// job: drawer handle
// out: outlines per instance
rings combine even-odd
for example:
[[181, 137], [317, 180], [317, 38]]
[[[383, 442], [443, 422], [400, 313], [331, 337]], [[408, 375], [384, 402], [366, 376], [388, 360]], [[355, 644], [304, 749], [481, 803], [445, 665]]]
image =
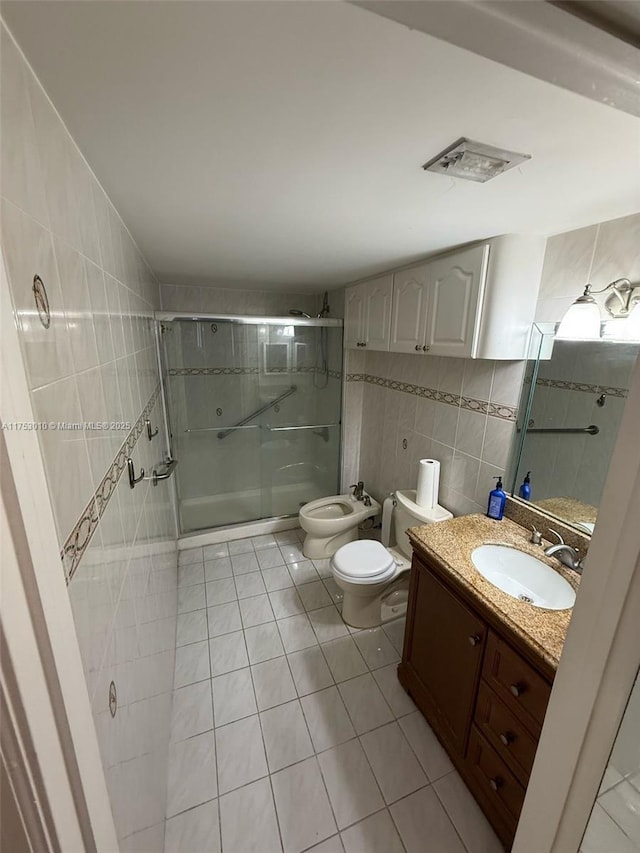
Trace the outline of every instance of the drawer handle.
[[500, 776], [490, 778], [489, 783], [492, 789], [496, 792], [504, 785], [504, 781]]
[[480, 635], [476, 634], [477, 635], [470, 635], [468, 638], [469, 644], [474, 647], [480, 644], [482, 640], [482, 638]]
[[502, 732], [498, 735], [501, 741], [507, 747], [515, 740], [515, 736], [510, 732]]
[[510, 685], [510, 691], [514, 697], [519, 698], [526, 690], [526, 685], [520, 682]]

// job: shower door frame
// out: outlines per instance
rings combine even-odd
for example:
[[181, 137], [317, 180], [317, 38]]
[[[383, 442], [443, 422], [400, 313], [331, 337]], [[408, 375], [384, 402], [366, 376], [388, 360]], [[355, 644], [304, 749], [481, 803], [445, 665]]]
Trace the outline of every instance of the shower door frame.
[[[174, 458], [171, 423], [165, 378], [167, 368], [164, 347], [162, 343], [162, 323], [180, 320], [190, 320], [196, 322], [226, 322], [241, 325], [272, 325], [276, 326], [289, 325], [320, 328], [325, 327], [342, 329], [341, 343], [342, 349], [340, 368], [342, 373], [340, 394], [339, 440], [337, 464], [337, 487], [340, 488], [342, 477], [343, 451], [344, 375], [344, 320], [337, 318], [307, 317], [295, 315], [248, 315], [196, 312], [156, 311], [154, 317], [156, 329], [157, 355], [168, 451], [170, 458]], [[210, 536], [217, 538], [220, 531], [232, 531], [254, 526], [280, 522], [286, 522], [298, 517], [295, 513], [267, 517], [254, 520], [220, 525], [193, 531], [184, 532], [181, 527], [177, 478], [173, 478], [173, 485], [175, 521], [178, 540]]]

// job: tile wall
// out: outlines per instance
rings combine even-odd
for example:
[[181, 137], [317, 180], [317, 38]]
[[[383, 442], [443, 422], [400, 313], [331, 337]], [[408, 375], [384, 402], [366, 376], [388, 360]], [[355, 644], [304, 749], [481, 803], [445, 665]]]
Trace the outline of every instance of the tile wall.
[[[124, 849], [162, 851], [162, 836], [152, 827], [162, 827], [166, 797], [166, 773], [174, 666], [177, 599], [177, 561], [171, 487], [142, 483], [132, 491], [123, 471], [127, 454], [148, 472], [163, 459], [166, 445], [159, 397], [152, 312], [159, 306], [158, 286], [124, 225], [6, 30], [2, 28], [2, 189], [1, 210], [2, 246], [36, 421], [50, 425], [38, 433], [58, 536], [60, 571], [65, 573], [118, 836]], [[39, 312], [33, 288], [35, 274], [44, 282], [49, 306], [48, 320], [41, 300]], [[161, 431], [151, 443], [144, 430], [145, 416]], [[109, 711], [109, 687], [114, 681], [118, 705], [114, 718]], [[140, 832], [156, 834], [157, 842], [139, 846]], [[85, 429], [85, 422], [106, 423], [114, 428]]]

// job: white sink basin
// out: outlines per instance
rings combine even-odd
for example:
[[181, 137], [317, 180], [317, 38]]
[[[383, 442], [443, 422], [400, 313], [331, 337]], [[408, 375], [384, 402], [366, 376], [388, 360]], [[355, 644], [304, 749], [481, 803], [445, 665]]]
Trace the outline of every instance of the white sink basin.
[[548, 565], [534, 557], [509, 546], [488, 544], [477, 547], [471, 554], [472, 562], [480, 574], [492, 584], [516, 599], [527, 602], [536, 607], [554, 610], [561, 610], [571, 608], [575, 600], [575, 592], [569, 583]]

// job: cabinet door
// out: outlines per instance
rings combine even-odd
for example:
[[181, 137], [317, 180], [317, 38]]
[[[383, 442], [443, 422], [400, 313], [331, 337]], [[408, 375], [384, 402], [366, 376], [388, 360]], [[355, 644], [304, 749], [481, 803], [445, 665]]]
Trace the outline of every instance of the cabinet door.
[[430, 290], [426, 343], [432, 355], [470, 357], [474, 355], [477, 339], [490, 245], [485, 244], [434, 261], [427, 265]]
[[365, 309], [364, 286], [361, 284], [346, 289], [345, 298], [344, 339], [344, 345], [348, 348], [354, 348], [361, 346], [365, 341]]
[[396, 352], [423, 352], [423, 347], [425, 343], [428, 297], [428, 289], [427, 268], [425, 264], [417, 267], [394, 274], [393, 291], [392, 330], [391, 335], [390, 350]]
[[485, 624], [460, 601], [432, 574], [414, 558], [412, 593], [415, 601], [409, 604], [412, 622], [407, 651], [409, 665], [418, 678], [427, 696], [433, 724], [441, 736], [459, 754], [463, 756], [474, 709], [474, 701], [477, 689], [487, 631]]
[[365, 322], [366, 332], [364, 340], [368, 349], [385, 351], [389, 350], [393, 285], [393, 275], [387, 275], [365, 283]]

